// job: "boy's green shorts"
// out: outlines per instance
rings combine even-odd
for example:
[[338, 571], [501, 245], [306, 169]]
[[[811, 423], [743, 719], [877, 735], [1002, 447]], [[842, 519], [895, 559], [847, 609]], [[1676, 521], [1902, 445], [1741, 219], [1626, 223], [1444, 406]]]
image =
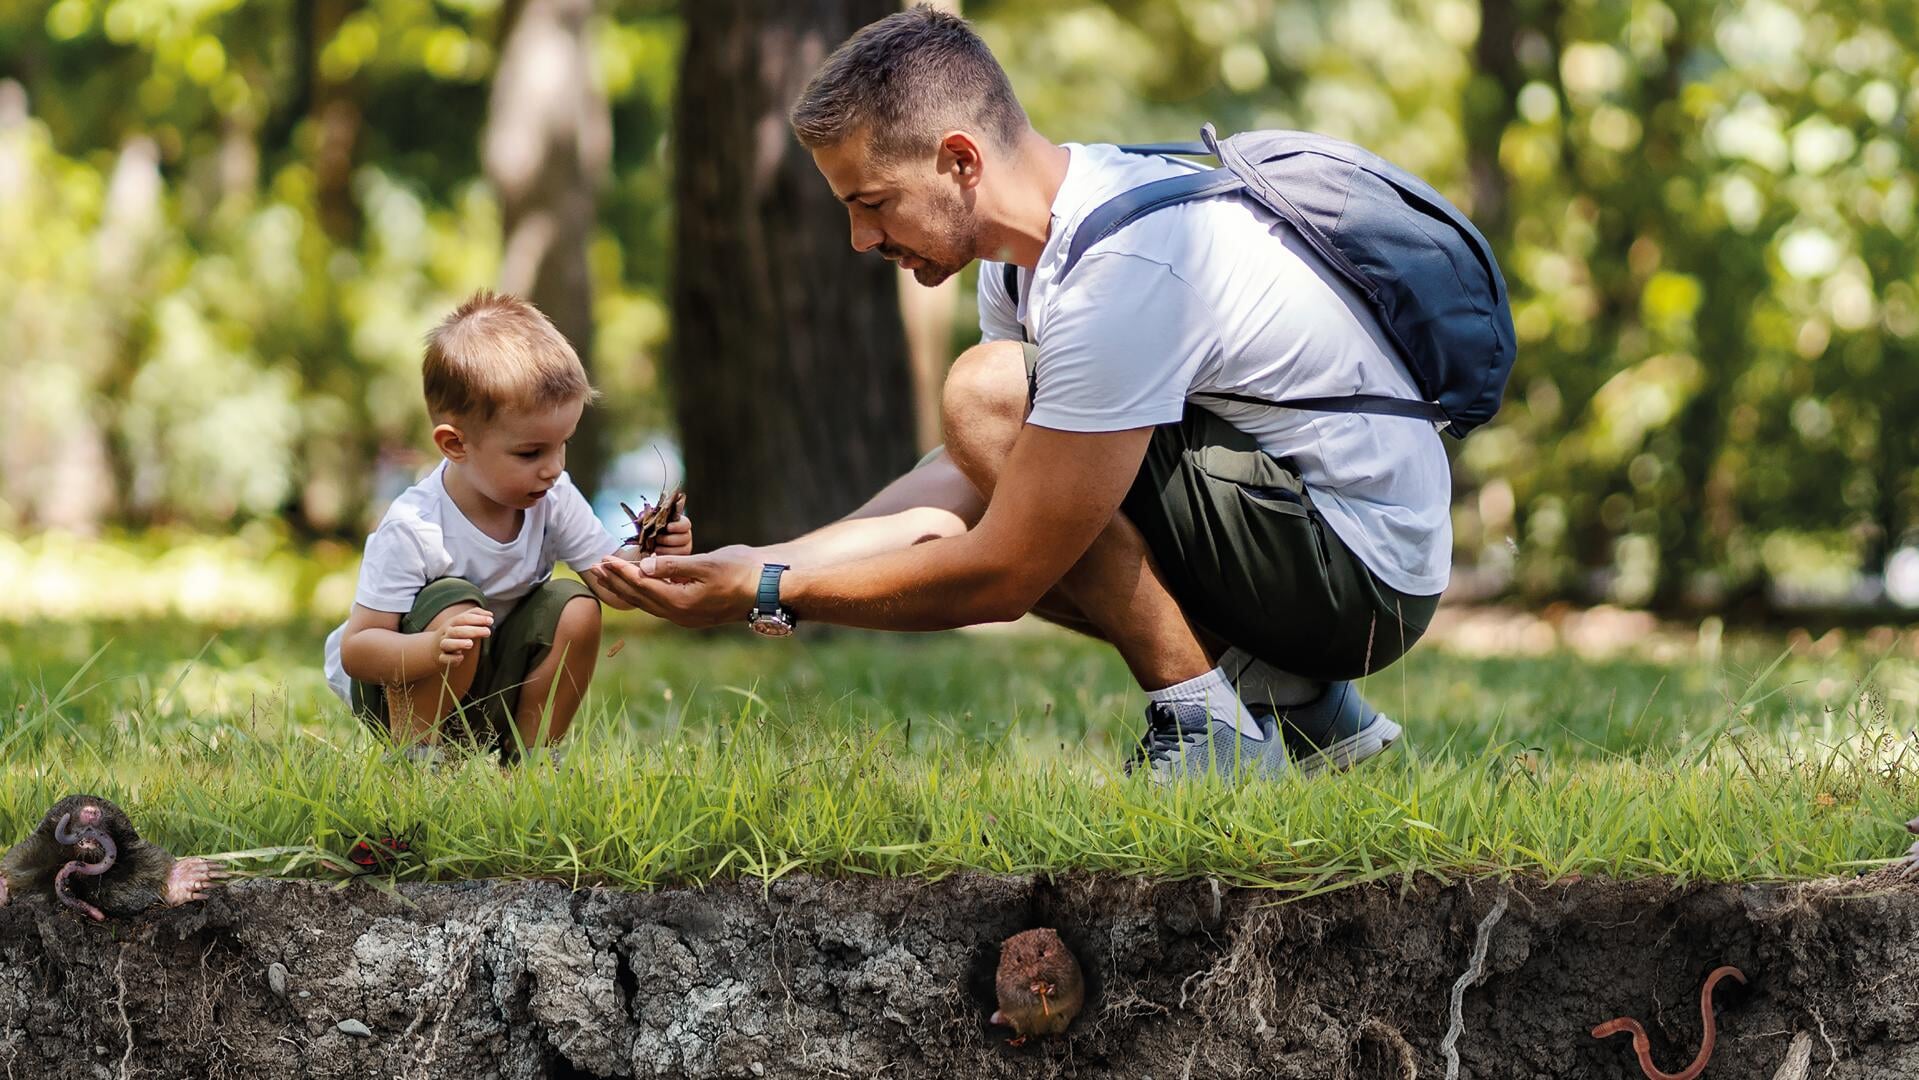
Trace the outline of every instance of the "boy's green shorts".
[[[467, 739], [482, 747], [512, 748], [515, 735], [513, 719], [522, 685], [552, 647], [563, 608], [574, 598], [594, 595], [583, 583], [569, 579], [550, 579], [525, 596], [492, 629], [491, 635], [481, 641], [479, 666], [473, 684], [444, 729], [446, 736]], [[454, 605], [469, 603], [487, 606], [480, 589], [465, 579], [448, 577], [429, 582], [418, 594], [411, 610], [400, 620], [400, 633], [422, 633], [435, 617]], [[354, 680], [352, 684], [352, 705], [356, 714], [382, 737], [389, 736], [388, 707], [383, 686]]]
[[[1440, 597], [1405, 595], [1385, 584], [1328, 528], [1290, 462], [1261, 450], [1255, 439], [1210, 411], [1189, 402], [1181, 420], [1156, 427], [1140, 469], [1120, 509], [1141, 532], [1168, 587], [1188, 619], [1203, 630], [1286, 671], [1314, 679], [1352, 679], [1378, 670], [1401, 658], [1431, 623]], [[1037, 357], [1037, 347], [1025, 346], [1029, 386]]]

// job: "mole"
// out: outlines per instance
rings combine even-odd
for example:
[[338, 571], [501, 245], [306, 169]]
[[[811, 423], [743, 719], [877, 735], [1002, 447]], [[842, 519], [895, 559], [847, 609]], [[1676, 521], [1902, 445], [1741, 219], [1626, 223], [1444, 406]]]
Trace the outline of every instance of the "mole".
[[205, 899], [218, 882], [228, 876], [220, 863], [204, 858], [177, 859], [159, 846], [141, 839], [124, 810], [102, 797], [84, 794], [68, 796], [49, 810], [35, 831], [0, 857], [0, 907], [15, 898], [43, 891], [61, 905], [96, 921], [135, 915], [158, 903], [173, 907]]

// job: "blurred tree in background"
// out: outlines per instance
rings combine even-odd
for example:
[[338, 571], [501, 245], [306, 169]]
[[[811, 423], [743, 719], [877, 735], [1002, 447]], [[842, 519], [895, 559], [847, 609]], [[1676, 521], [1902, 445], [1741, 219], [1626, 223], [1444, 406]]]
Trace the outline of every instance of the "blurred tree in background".
[[[1919, 255], [1911, 241], [1919, 189], [1912, 121], [1919, 108], [1919, 9], [1908, 0], [970, 0], [965, 9], [1005, 62], [1038, 127], [1057, 140], [1189, 138], [1198, 125], [1307, 127], [1360, 142], [1431, 179], [1493, 238], [1513, 291], [1521, 354], [1501, 420], [1455, 448], [1460, 585], [1668, 606], [1723, 606], [1788, 582], [1855, 589], [1919, 528], [1919, 437], [1898, 417], [1919, 411]], [[485, 147], [508, 118], [488, 101], [510, 77], [512, 13], [494, 0], [8, 0], [0, 5], [0, 350], [0, 529], [288, 520], [302, 536], [351, 535], [378, 506], [377, 476], [408, 473], [426, 444], [416, 377], [420, 336], [462, 293], [507, 279], [510, 231], [527, 215]], [[591, 332], [572, 331], [594, 358], [608, 451], [630, 449], [677, 415], [658, 374], [672, 335], [670, 261], [675, 215], [669, 138], [685, 37], [741, 11], [767, 22], [804, 18], [779, 5], [527, 0], [509, 6], [576, 11], [573, 151], [549, 208], [573, 207], [568, 297], [590, 308]], [[713, 317], [802, 337], [826, 331], [755, 279], [806, 269], [715, 265], [738, 299]], [[861, 433], [826, 450], [815, 432], [785, 445], [817, 468], [891, 468], [891, 437]], [[688, 133], [683, 154], [744, 170], [766, 153], [737, 129]], [[674, 384], [703, 364], [820, 363], [800, 347], [766, 360], [692, 336]], [[703, 392], [682, 394], [677, 414], [693, 447], [699, 416], [737, 426], [736, 406]], [[800, 514], [830, 515], [836, 496], [807, 491]], [[791, 419], [791, 402], [766, 400], [770, 423]], [[771, 89], [795, 54], [757, 72]]]
[[[65, 0], [0, 6], [0, 313], [0, 393], [18, 406], [0, 429], [0, 526], [19, 529], [177, 523], [220, 530], [236, 520], [285, 518], [307, 535], [351, 535], [362, 527], [376, 497], [419, 464], [427, 425], [418, 389], [419, 342], [436, 319], [473, 288], [505, 284], [536, 297], [588, 355], [618, 357], [596, 365], [606, 430], [626, 432], [664, 424], [653, 356], [664, 342], [667, 207], [664, 143], [680, 27], [670, 5], [627, 4], [614, 14], [556, 2], [436, 4], [422, 0]], [[538, 92], [540, 105], [572, 97], [574, 116], [490, 106], [490, 86], [514, 87], [513, 49], [526, 28], [569, 35], [571, 84]], [[532, 164], [482, 152], [489, 130], [539, 148]], [[588, 444], [583, 483], [597, 474]]]
[[874, 256], [859, 256], [850, 248], [848, 213], [821, 178], [810, 155], [789, 133], [786, 110], [827, 53], [856, 29], [898, 8], [894, 0], [706, 0], [685, 10], [687, 32], [678, 95], [675, 161], [678, 257], [673, 294], [673, 378], [691, 493], [704, 545], [781, 541], [850, 511], [915, 461], [915, 423], [908, 360], [893, 266]]
[[[531, 300], [575, 346], [590, 377], [596, 373], [593, 290], [587, 254], [597, 218], [597, 195], [611, 158], [611, 120], [608, 105], [593, 76], [590, 28], [593, 0], [506, 0], [502, 13], [502, 50], [492, 83], [482, 154], [487, 178], [501, 204], [504, 232], [500, 288]], [[568, 466], [590, 498], [607, 458], [603, 411], [588, 409], [568, 447]]]

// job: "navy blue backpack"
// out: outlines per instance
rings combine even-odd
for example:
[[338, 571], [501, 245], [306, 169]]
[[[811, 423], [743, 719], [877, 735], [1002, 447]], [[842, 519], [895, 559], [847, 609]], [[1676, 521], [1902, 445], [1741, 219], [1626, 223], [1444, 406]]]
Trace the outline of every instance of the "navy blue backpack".
[[[1515, 356], [1515, 339], [1507, 289], [1488, 243], [1468, 220], [1427, 183], [1362, 148], [1322, 135], [1286, 130], [1245, 132], [1221, 141], [1209, 123], [1199, 144], [1161, 144], [1121, 147], [1129, 153], [1214, 156], [1222, 166], [1150, 182], [1110, 199], [1085, 217], [1074, 237], [1059, 276], [1063, 279], [1092, 245], [1136, 219], [1164, 207], [1227, 193], [1244, 193], [1278, 215], [1369, 303], [1386, 335], [1397, 348], [1424, 400], [1369, 395], [1271, 400], [1225, 393], [1206, 396], [1257, 404], [1318, 411], [1375, 413], [1429, 419], [1460, 438], [1495, 415]], [[1018, 300], [1016, 268], [1004, 267], [1008, 295]]]

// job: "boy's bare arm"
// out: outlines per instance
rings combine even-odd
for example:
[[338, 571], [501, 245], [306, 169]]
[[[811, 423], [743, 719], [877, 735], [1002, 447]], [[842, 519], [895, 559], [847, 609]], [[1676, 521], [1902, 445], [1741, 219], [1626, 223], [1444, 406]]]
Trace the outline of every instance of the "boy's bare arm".
[[473, 608], [458, 614], [437, 629], [411, 634], [399, 632], [400, 614], [378, 611], [355, 604], [341, 639], [341, 666], [349, 677], [365, 682], [386, 685], [407, 685], [458, 662], [465, 653], [490, 634], [492, 614], [484, 608]]

